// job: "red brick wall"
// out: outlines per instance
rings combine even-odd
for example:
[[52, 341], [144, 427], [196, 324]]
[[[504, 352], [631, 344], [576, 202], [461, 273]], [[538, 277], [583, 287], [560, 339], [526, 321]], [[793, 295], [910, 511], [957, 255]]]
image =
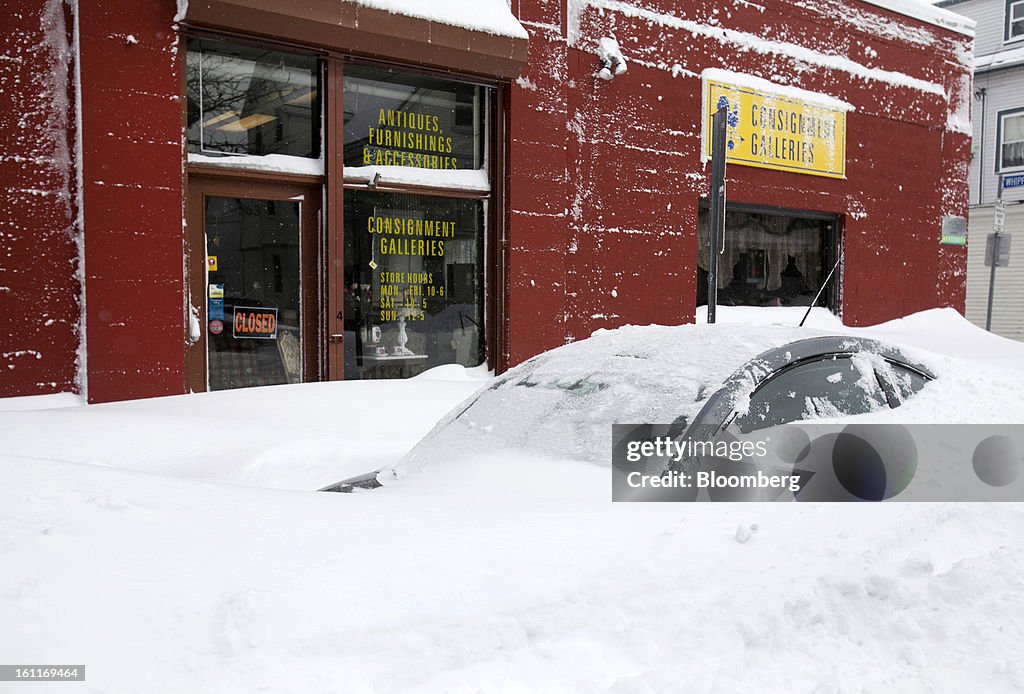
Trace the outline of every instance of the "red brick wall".
[[[942, 215], [966, 216], [969, 138], [946, 128], [950, 106], [968, 86], [960, 57], [970, 39], [860, 3], [831, 0], [802, 8], [781, 0], [748, 3], [588, 0], [514, 0], [513, 9], [531, 33], [529, 65], [512, 89], [509, 152], [508, 341], [511, 363], [601, 328], [631, 323], [682, 323], [694, 318], [697, 202], [707, 191], [707, 172], [699, 159], [701, 70], [719, 66], [835, 96], [854, 104], [848, 123], [847, 181], [730, 166], [729, 193], [731, 201], [841, 214], [846, 254], [842, 310], [847, 323], [866, 324], [937, 305], [963, 306], [964, 250], [937, 244]], [[93, 402], [178, 393], [184, 390], [183, 337], [181, 80], [184, 52], [173, 24], [175, 1], [79, 0], [82, 161], [88, 393]], [[74, 99], [69, 100], [71, 9], [59, 0], [4, 4], [0, 88], [10, 107], [0, 110], [0, 204], [0, 396], [75, 390], [79, 305]], [[810, 66], [795, 57], [756, 50], [750, 36], [790, 44], [937, 85], [941, 94], [859, 77], [839, 67]], [[630, 70], [610, 83], [596, 80], [596, 43], [604, 35], [618, 38]]]
[[78, 247], [76, 243], [73, 164], [74, 138], [72, 114], [68, 107], [71, 63], [71, 23], [60, 0], [27, 3], [7, 2], [0, 5], [0, 97], [4, 101], [0, 113], [0, 397], [76, 391], [76, 360], [79, 316]]
[[[700, 163], [701, 70], [720, 67], [835, 96], [854, 105], [847, 127], [847, 181], [730, 165], [728, 173], [730, 201], [841, 214], [846, 253], [842, 313], [848, 324], [870, 324], [933, 306], [963, 307], [964, 249], [938, 245], [942, 215], [967, 216], [966, 169], [970, 138], [945, 128], [951, 101], [958, 99], [965, 71], [959, 56], [969, 49], [970, 38], [860, 3], [827, 2], [803, 8], [780, 0], [746, 3], [569, 0], [570, 17], [559, 0], [517, 0], [512, 7], [531, 34], [529, 63], [511, 94], [509, 273], [509, 354], [512, 364], [558, 344], [588, 336], [594, 329], [632, 323], [680, 323], [694, 320], [698, 199], [707, 194], [708, 172]], [[760, 50], [751, 37], [797, 46], [934, 84], [938, 93], [860, 77], [837, 65], [812, 67], [795, 57]], [[603, 35], [616, 37], [630, 66], [628, 72], [608, 83], [596, 79], [596, 44]], [[693, 26], [709, 27], [719, 36], [707, 36]]]
[[139, 3], [128, 0], [80, 0], [82, 99], [87, 348], [89, 401], [96, 402], [182, 393], [184, 388], [182, 199], [182, 65], [184, 51], [172, 22], [176, 7], [174, 0]]

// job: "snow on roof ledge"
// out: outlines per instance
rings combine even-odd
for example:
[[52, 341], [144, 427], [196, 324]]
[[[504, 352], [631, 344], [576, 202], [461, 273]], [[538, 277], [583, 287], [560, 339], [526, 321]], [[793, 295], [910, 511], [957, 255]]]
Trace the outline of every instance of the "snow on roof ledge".
[[976, 72], [983, 72], [996, 69], [1012, 67], [1024, 63], [1024, 46], [1012, 49], [1004, 50], [998, 52], [976, 57], [974, 66]]
[[933, 6], [925, 0], [861, 0], [863, 2], [935, 25], [967, 36], [974, 37], [976, 24], [975, 20], [962, 16], [951, 11]]
[[495, 35], [515, 38], [528, 39], [528, 33], [513, 14], [506, 0], [431, 0], [427, 3], [423, 0], [345, 0], [360, 6], [388, 12]]
[[317, 0], [195, 0], [179, 5], [185, 15], [181, 21], [187, 27], [256, 38], [266, 38], [277, 43], [302, 46], [404, 64], [427, 65], [439, 69], [503, 80], [515, 79], [526, 65], [529, 36], [512, 13], [505, 0]]
[[832, 96], [795, 87], [780, 85], [761, 78], [750, 75], [717, 68], [706, 68], [701, 73], [702, 79], [711, 79], [754, 89], [759, 92], [787, 98], [828, 109], [845, 112], [854, 110], [853, 105]]

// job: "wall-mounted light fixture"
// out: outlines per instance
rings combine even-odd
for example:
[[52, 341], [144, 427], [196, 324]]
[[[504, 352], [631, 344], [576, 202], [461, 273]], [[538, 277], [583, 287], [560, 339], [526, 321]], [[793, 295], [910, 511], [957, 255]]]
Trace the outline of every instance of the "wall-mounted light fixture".
[[602, 66], [597, 73], [597, 77], [607, 81], [612, 79], [616, 76], [625, 73], [627, 69], [627, 65], [617, 42], [614, 38], [604, 37], [600, 39], [597, 52], [602, 64]]

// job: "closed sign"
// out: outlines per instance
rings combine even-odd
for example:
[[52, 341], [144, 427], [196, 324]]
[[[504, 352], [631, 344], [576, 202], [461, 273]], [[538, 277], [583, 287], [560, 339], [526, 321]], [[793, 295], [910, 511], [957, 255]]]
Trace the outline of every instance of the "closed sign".
[[277, 339], [277, 309], [261, 307], [236, 307], [234, 311], [233, 328], [233, 336], [237, 339]]

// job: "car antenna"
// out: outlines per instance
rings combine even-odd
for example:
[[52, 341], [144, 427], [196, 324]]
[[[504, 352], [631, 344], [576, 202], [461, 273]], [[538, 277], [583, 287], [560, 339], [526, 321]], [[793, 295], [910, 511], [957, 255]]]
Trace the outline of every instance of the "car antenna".
[[839, 256], [835, 264], [811, 303], [808, 308], [799, 324], [799, 327], [803, 327], [812, 309], [817, 303], [822, 293], [842, 261], [843, 255], [843, 250], [840, 250]]

